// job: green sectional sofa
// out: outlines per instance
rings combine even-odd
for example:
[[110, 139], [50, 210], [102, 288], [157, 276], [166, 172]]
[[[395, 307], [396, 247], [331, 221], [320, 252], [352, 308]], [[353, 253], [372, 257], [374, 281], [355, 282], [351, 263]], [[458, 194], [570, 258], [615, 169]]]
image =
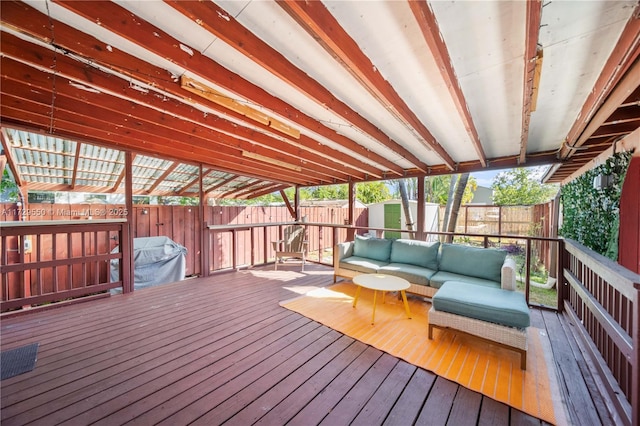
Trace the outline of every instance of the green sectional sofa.
[[392, 240], [356, 236], [354, 241], [337, 244], [334, 250], [334, 283], [338, 277], [351, 278], [362, 273], [377, 273], [398, 276], [407, 280], [411, 285], [408, 292], [432, 298], [439, 288], [447, 281], [461, 281], [486, 287], [515, 289], [515, 262], [506, 256], [506, 252], [502, 250], [478, 248], [456, 244], [441, 244], [437, 242], [429, 243], [421, 241], [400, 239]]
[[355, 241], [337, 244], [334, 250], [334, 283], [338, 277], [350, 278], [363, 273], [377, 273], [396, 276], [406, 279], [410, 284], [408, 292], [432, 298], [432, 306], [429, 312], [429, 339], [433, 338], [433, 328], [452, 329], [466, 333], [518, 351], [521, 355], [521, 368], [526, 370], [527, 328], [530, 324], [529, 309], [523, 294], [516, 291], [515, 261], [507, 256], [505, 250], [487, 249], [454, 244], [444, 244], [401, 239], [391, 240], [356, 236]]

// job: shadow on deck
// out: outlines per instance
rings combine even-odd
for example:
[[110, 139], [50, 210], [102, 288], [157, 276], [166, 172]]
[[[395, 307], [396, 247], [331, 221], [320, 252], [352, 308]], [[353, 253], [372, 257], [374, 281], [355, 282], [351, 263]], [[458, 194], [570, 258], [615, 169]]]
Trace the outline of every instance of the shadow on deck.
[[[330, 285], [333, 270], [311, 263], [302, 274], [296, 266], [275, 271], [270, 268], [258, 268], [164, 285], [73, 305], [1, 320], [2, 351], [30, 343], [40, 343], [36, 370], [1, 381], [1, 421], [3, 425], [38, 424], [180, 424], [329, 424], [394, 424], [465, 425], [542, 424], [539, 420], [384, 353], [279, 306], [278, 302], [292, 297], [310, 287]], [[548, 330], [566, 411], [562, 417], [570, 424], [613, 424], [605, 401], [599, 396], [595, 382], [571, 332], [571, 325], [555, 313], [533, 310], [533, 326]]]

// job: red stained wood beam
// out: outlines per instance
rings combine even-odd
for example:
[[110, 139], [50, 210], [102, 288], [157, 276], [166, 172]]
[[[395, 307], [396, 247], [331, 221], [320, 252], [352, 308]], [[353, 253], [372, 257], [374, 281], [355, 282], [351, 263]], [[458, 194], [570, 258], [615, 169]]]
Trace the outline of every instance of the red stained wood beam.
[[541, 0], [531, 0], [526, 3], [526, 19], [525, 42], [524, 69], [522, 121], [519, 162], [524, 164], [526, 159], [530, 119], [533, 108], [534, 96], [534, 85], [536, 82], [536, 68], [538, 59], [538, 50], [537, 46], [538, 42], [542, 11], [542, 5]]
[[[280, 159], [284, 156], [289, 156], [302, 166], [314, 169], [326, 175], [326, 179], [344, 181], [350, 176], [357, 179], [363, 179], [366, 175], [353, 169], [346, 169], [350, 174], [345, 173], [345, 165], [312, 151], [291, 145], [286, 142], [238, 125], [214, 115], [206, 115], [201, 111], [172, 99], [166, 99], [131, 88], [127, 83], [120, 79], [87, 66], [62, 55], [55, 56], [54, 52], [19, 39], [9, 34], [2, 33], [4, 55], [34, 66], [55, 61], [57, 74], [64, 76], [89, 87], [95, 88], [100, 91], [112, 93], [128, 102], [128, 113], [135, 117], [136, 104], [147, 106], [158, 111], [164, 111], [174, 115], [179, 122], [192, 123], [195, 129], [200, 125], [217, 132], [232, 145], [242, 146], [246, 150], [260, 150], [262, 155]], [[158, 123], [173, 129], [175, 124], [165, 115], [158, 118], [156, 113], [156, 117], [137, 117], [149, 121], [161, 119]], [[97, 106], [101, 100], [95, 100]], [[119, 105], [117, 111], [123, 111]], [[229, 139], [233, 136], [238, 138]]]
[[161, 175], [159, 177], [155, 178], [155, 182], [145, 191], [148, 194], [153, 194], [156, 189], [170, 174], [174, 172], [176, 168], [181, 164], [177, 162], [174, 162], [171, 166], [167, 168], [165, 172]]
[[[414, 155], [363, 117], [356, 111], [337, 98], [328, 90], [289, 61], [280, 53], [245, 28], [221, 7], [212, 2], [191, 2], [167, 1], [166, 3], [230, 45], [243, 54], [284, 81], [291, 85], [319, 104], [329, 109], [382, 144], [401, 155], [417, 167], [426, 170], [427, 166]], [[225, 25], [217, 25], [223, 18]], [[396, 167], [390, 169], [398, 171]]]
[[[39, 105], [5, 92], [3, 82], [3, 102], [0, 108], [4, 124], [13, 127], [14, 123], [32, 131], [36, 129], [59, 137], [77, 140], [85, 140], [92, 144], [96, 144], [124, 150], [134, 147], [139, 152], [153, 156], [161, 156], [174, 159], [177, 143], [172, 148], [150, 143], [132, 132], [118, 128], [111, 123], [105, 122], [89, 117], [79, 115], [55, 108], [53, 112], [55, 117], [52, 126], [50, 117], [51, 107], [47, 105]], [[235, 158], [226, 159], [220, 153], [195, 147], [189, 147], [189, 151], [182, 151], [181, 161], [190, 161], [196, 163], [204, 158], [216, 158], [216, 168], [220, 170], [273, 181], [268, 176], [281, 172], [278, 168], [251, 161], [238, 162]], [[306, 177], [302, 176], [294, 180], [306, 181]]]
[[[246, 159], [241, 155], [243, 151], [251, 152], [280, 161], [297, 165], [302, 172], [303, 168], [308, 177], [331, 183], [335, 175], [327, 175], [327, 169], [314, 163], [304, 162], [298, 157], [272, 151], [268, 148], [212, 130], [184, 120], [180, 120], [165, 113], [91, 90], [73, 83], [58, 75], [55, 91], [56, 106], [82, 115], [86, 110], [86, 105], [92, 105], [92, 114], [123, 128], [133, 127], [132, 132], [143, 131], [148, 133], [148, 140], [156, 144], [163, 144], [174, 149], [182, 145], [182, 149], [188, 150], [195, 146], [209, 147], [223, 154], [239, 158], [239, 162]], [[3, 77], [9, 78], [17, 83], [10, 83], [16, 91], [24, 78], [33, 87], [37, 87], [41, 93], [32, 93], [29, 88], [23, 87], [22, 96], [27, 99], [39, 99], [43, 103], [51, 101], [51, 94], [46, 95], [41, 92], [52, 90], [53, 82], [51, 76], [5, 57], [2, 61], [3, 67]], [[200, 159], [206, 162], [208, 158], [216, 158], [215, 154], [211, 153], [209, 157]], [[161, 101], [153, 96], [147, 96], [150, 100]], [[136, 90], [127, 88], [125, 90], [135, 94]]]
[[[182, 196], [187, 193], [190, 188], [199, 183], [200, 179], [199, 175], [197, 178], [193, 179], [189, 182], [183, 186], [183, 187], [177, 194], [178, 196]], [[212, 170], [208, 170], [202, 177], [203, 180], [210, 174], [214, 171]], [[195, 192], [195, 189], [194, 191], [191, 192]]]
[[463, 94], [446, 45], [441, 35], [437, 21], [429, 4], [425, 1], [408, 0], [409, 5], [420, 28], [426, 43], [430, 50], [457, 109], [460, 117], [470, 138], [479, 160], [482, 167], [486, 167], [486, 156], [481, 141], [474, 123], [465, 98]]
[[[13, 153], [10, 149], [10, 136], [6, 133], [5, 129], [0, 129], [0, 141], [2, 145], [5, 155], [7, 164], [8, 164], [17, 186], [20, 188], [25, 186], [25, 182], [22, 178], [14, 158], [13, 157]], [[4, 177], [3, 176], [4, 170], [4, 165], [0, 171], [0, 178]]]
[[586, 130], [593, 118], [622, 78], [637, 59], [640, 54], [640, 4], [637, 4], [631, 16], [594, 86], [582, 107], [563, 144], [560, 149], [559, 158], [564, 159], [571, 157], [574, 151], [568, 147], [580, 147], [590, 136]]
[[[182, 43], [161, 30], [155, 27], [112, 2], [90, 2], [72, 1], [57, 3], [71, 10], [137, 44], [201, 77], [259, 105], [262, 105], [294, 123], [331, 140], [381, 167], [367, 172], [372, 175], [384, 176], [379, 168], [385, 168], [391, 173], [402, 175], [402, 169], [386, 158], [373, 152], [331, 129], [297, 109], [196, 51], [191, 55], [180, 48]], [[62, 23], [54, 22], [56, 35], [56, 45], [89, 58], [107, 67], [165, 90], [172, 90], [193, 102], [192, 94], [181, 89], [176, 91], [177, 83], [172, 88], [168, 81], [167, 71], [143, 62], [114, 48], [110, 51], [104, 48], [103, 43]], [[19, 10], [6, 17], [4, 4], [2, 20], [7, 19], [13, 26], [18, 26], [22, 31], [46, 40], [50, 36], [49, 18], [36, 11], [38, 23], [33, 23], [33, 18], [25, 19], [24, 13]], [[348, 163], [353, 160], [338, 151], [334, 151], [330, 157]], [[233, 115], [229, 109], [223, 109], [225, 114]], [[243, 116], [238, 115], [239, 120], [247, 121]], [[197, 101], [208, 105], [203, 98]], [[315, 140], [312, 146], [322, 145]], [[251, 125], [262, 126], [251, 120]], [[273, 129], [265, 127], [270, 133]], [[212, 107], [220, 110], [220, 106]]]
[[273, 184], [269, 186], [260, 190], [252, 192], [252, 193], [247, 195], [245, 199], [253, 199], [261, 196], [270, 194], [276, 192], [282, 191], [287, 188], [290, 186], [288, 186], [277, 184]]
[[238, 179], [238, 176], [232, 176], [228, 178], [213, 186], [209, 188], [205, 191], [205, 194], [208, 194], [223, 187], [228, 184], [237, 179]]
[[79, 162], [79, 158], [81, 146], [83, 144], [79, 143], [76, 143], [76, 149], [74, 157], [74, 164], [71, 182], [70, 188], [73, 189], [75, 188], [76, 184], [77, 175]]

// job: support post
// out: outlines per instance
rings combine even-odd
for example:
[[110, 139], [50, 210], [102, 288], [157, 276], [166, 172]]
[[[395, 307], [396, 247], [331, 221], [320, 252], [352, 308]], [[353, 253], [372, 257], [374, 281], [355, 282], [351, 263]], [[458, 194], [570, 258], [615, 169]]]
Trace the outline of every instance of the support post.
[[205, 218], [205, 204], [206, 202], [203, 182], [204, 174], [203, 166], [200, 163], [199, 170], [199, 207], [198, 205], [199, 222], [202, 227], [200, 234], [200, 254], [201, 274], [204, 278], [210, 275], [210, 244], [211, 234], [208, 228], [208, 222]]
[[418, 176], [417, 179], [417, 205], [416, 232], [415, 236], [416, 240], [422, 241], [426, 240], [425, 227], [425, 176]]
[[349, 181], [348, 186], [348, 198], [349, 202], [348, 221], [347, 225], [351, 226], [347, 230], [347, 240], [350, 241], [355, 239], [355, 235], [356, 231], [352, 228], [354, 224], [356, 193], [355, 189], [355, 185], [353, 181]]
[[[133, 243], [134, 237], [132, 224], [134, 216], [133, 203], [133, 174], [132, 169], [134, 156], [132, 152], [126, 150], [125, 155], [125, 196], [126, 216], [128, 225], [124, 231], [127, 231], [126, 235], [122, 235], [120, 243], [123, 257], [121, 276], [123, 280], [123, 293], [128, 293], [134, 291], [135, 277], [135, 269]], [[124, 261], [124, 257], [128, 252], [128, 262]], [[123, 269], [128, 265], [128, 270]]]

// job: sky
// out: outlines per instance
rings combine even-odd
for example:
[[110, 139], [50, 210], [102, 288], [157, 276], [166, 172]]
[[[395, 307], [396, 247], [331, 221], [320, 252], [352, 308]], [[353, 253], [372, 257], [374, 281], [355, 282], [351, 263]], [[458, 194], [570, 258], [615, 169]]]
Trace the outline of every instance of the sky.
[[490, 170], [492, 171], [475, 172], [471, 173], [471, 176], [475, 177], [478, 186], [481, 186], [489, 188], [491, 187], [493, 179], [497, 174], [505, 170]]
[[[471, 176], [475, 176], [478, 186], [481, 186], [490, 188], [492, 184], [494, 178], [497, 174], [511, 170], [512, 169], [502, 169], [500, 170], [495, 170], [479, 172], [475, 172], [471, 173]], [[539, 180], [544, 174], [548, 168], [548, 166], [544, 166], [540, 167], [530, 167], [533, 171], [533, 177]]]

